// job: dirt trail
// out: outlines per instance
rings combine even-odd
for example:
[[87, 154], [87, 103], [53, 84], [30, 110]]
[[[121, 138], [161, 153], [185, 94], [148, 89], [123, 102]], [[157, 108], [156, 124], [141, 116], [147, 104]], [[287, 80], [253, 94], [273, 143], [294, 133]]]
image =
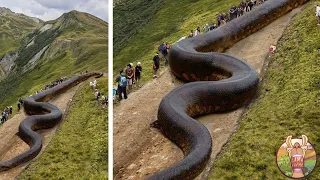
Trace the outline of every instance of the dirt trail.
[[[174, 88], [182, 84], [173, 77], [167, 69], [161, 77], [151, 82], [144, 86], [138, 91], [129, 94], [128, 99], [121, 102], [120, 105], [114, 108], [114, 179], [144, 179], [155, 173], [160, 171], [183, 159], [183, 152], [173, 143], [166, 138], [156, 129], [150, 127], [150, 125], [156, 118], [158, 107], [162, 98]], [[293, 16], [299, 12], [302, 8], [298, 8], [275, 21], [271, 24], [263, 29], [239, 42], [225, 52], [247, 61], [260, 73], [263, 69], [264, 62], [268, 54], [270, 45], [276, 44], [281, 35]], [[214, 114], [205, 116], [198, 118], [210, 131], [213, 141], [213, 149], [210, 161], [206, 169], [197, 179], [206, 179], [208, 173], [216, 156], [235, 130], [237, 123], [244, 111], [244, 107], [237, 110], [226, 113]]]
[[[16, 135], [20, 122], [27, 116], [21, 109], [20, 112], [3, 124], [0, 128], [0, 139], [1, 137], [0, 146], [0, 162], [11, 159], [12, 158], [29, 149], [29, 146]], [[73, 97], [79, 86], [79, 85], [68, 90], [64, 93], [55, 97], [49, 102], [57, 106], [61, 109], [64, 114], [67, 109], [69, 103]], [[8, 180], [15, 179], [26, 167], [31, 161], [30, 161], [24, 164], [5, 172], [0, 172], [0, 180]], [[41, 155], [50, 141], [61, 123], [60, 124], [50, 129], [46, 129], [37, 131], [41, 136], [43, 140], [43, 147], [40, 153]], [[33, 161], [34, 161], [40, 156], [37, 156]]]

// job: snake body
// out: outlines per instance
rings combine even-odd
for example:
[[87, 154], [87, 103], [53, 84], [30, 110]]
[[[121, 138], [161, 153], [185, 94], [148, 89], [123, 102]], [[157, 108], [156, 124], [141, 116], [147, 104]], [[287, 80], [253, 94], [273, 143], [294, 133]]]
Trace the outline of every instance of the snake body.
[[205, 167], [210, 157], [212, 148], [212, 140], [209, 132], [204, 125], [194, 119], [196, 116], [217, 112], [230, 110], [238, 108], [250, 102], [256, 93], [259, 82], [258, 73], [246, 62], [230, 55], [220, 53], [242, 39], [270, 24], [274, 20], [285, 14], [309, 0], [268, 0], [251, 11], [219, 28], [204, 34], [178, 42], [171, 49], [169, 55], [169, 64], [172, 72], [177, 78], [187, 82], [191, 82], [176, 88], [165, 96], [161, 101], [158, 112], [158, 123], [162, 131], [168, 138], [179, 146], [183, 151], [185, 155], [184, 159], [168, 168], [157, 173], [148, 178], [148, 180], [193, 179], [199, 175]]
[[41, 150], [42, 146], [42, 140], [40, 135], [34, 131], [37, 130], [51, 128], [58, 124], [62, 118], [62, 111], [56, 106], [52, 104], [47, 102], [57, 95], [62, 93], [81, 82], [92, 76], [100, 77], [102, 75], [99, 73], [87, 73], [83, 75], [75, 76], [64, 82], [50, 89], [43, 91], [24, 100], [24, 110], [29, 116], [22, 121], [19, 126], [19, 131], [18, 133], [21, 139], [29, 145], [30, 149], [11, 159], [0, 163], [0, 172], [8, 170], [31, 160], [37, 156]]

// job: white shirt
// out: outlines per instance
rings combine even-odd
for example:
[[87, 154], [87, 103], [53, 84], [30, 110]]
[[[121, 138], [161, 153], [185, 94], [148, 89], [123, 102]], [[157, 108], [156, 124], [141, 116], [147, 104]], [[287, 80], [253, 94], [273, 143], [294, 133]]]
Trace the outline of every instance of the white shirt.
[[197, 29], [195, 32], [195, 36], [199, 35], [200, 33]]
[[320, 6], [317, 6], [316, 9], [316, 16], [320, 16]]

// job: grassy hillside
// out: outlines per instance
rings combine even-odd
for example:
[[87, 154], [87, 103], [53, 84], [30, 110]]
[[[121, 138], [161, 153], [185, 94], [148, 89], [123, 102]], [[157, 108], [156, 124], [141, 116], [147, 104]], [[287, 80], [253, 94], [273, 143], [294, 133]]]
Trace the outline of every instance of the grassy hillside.
[[[43, 25], [53, 25], [50, 29], [42, 32], [40, 28], [26, 36], [23, 41], [19, 50], [20, 56], [15, 60], [16, 66], [15, 71], [11, 73], [9, 77], [1, 83], [6, 85], [0, 87], [0, 108], [9, 105], [15, 105], [19, 97], [25, 97], [42, 88], [46, 84], [62, 76], [72, 76], [79, 72], [86, 71], [93, 71], [106, 72], [107, 68], [107, 23], [89, 14], [75, 11], [64, 14], [56, 20], [47, 22]], [[49, 47], [33, 65], [28, 61], [35, 55], [46, 46]], [[30, 66], [32, 68], [25, 68]]]
[[35, 18], [34, 17], [35, 21], [30, 18], [21, 14], [17, 14], [12, 12], [8, 9], [0, 7], [0, 20], [0, 59], [5, 54], [10, 52], [14, 52], [18, 50], [20, 45], [21, 40], [28, 34], [32, 32], [34, 30], [42, 25], [43, 21]]
[[[276, 153], [279, 147], [285, 140], [287, 136], [292, 135], [297, 138], [304, 134], [309, 138], [309, 142], [315, 147], [317, 153], [319, 154], [320, 144], [320, 128], [319, 124], [320, 110], [320, 54], [319, 50], [320, 46], [320, 30], [315, 15], [314, 3], [309, 3], [306, 9], [292, 20], [290, 27], [286, 29], [283, 36], [278, 43], [276, 56], [272, 57], [268, 71], [258, 100], [240, 122], [238, 131], [234, 134], [224, 150], [219, 156], [211, 173], [210, 179], [287, 179], [278, 169], [276, 163]], [[319, 164], [308, 179], [320, 179], [320, 169]], [[271, 91], [264, 91], [267, 87]], [[320, 4], [319, 0], [315, 1]]]
[[[58, 132], [54, 137], [41, 157], [30, 165], [21, 175], [18, 179], [28, 179], [32, 180], [43, 179], [93, 179], [108, 179], [108, 127], [107, 129], [108, 114], [107, 109], [102, 109], [100, 104], [94, 99], [94, 94], [86, 82], [78, 91], [72, 104], [68, 115]], [[100, 78], [98, 81], [98, 89], [106, 94], [107, 94], [107, 78]]]
[[[142, 81], [149, 81], [152, 77], [152, 59], [160, 43], [165, 42], [174, 43], [182, 37], [188, 35], [191, 29], [195, 30], [199, 25], [201, 28], [207, 23], [211, 24], [216, 22], [216, 17], [219, 12], [228, 12], [230, 7], [234, 5], [237, 5], [242, 1], [238, 0], [183, 0], [175, 1], [163, 0], [161, 7], [150, 21], [143, 27], [139, 27], [139, 31], [128, 39], [127, 43], [124, 43], [120, 51], [114, 56], [114, 73], [118, 74], [119, 69], [125, 67], [127, 63], [134, 62], [135, 65], [139, 60], [144, 68], [142, 75]], [[131, 17], [142, 16], [137, 12], [122, 12], [114, 11], [114, 17], [119, 17], [119, 20], [113, 22], [115, 27], [120, 26], [124, 22], [129, 21], [123, 18], [130, 18]], [[127, 9], [129, 9], [137, 4], [129, 3]], [[138, 25], [133, 25], [129, 27], [132, 29], [137, 29]], [[116, 38], [118, 35], [118, 31], [115, 29], [114, 34]], [[148, 11], [151, 11], [155, 9], [144, 8]], [[124, 34], [119, 30], [119, 36]], [[152, 15], [152, 12], [148, 13]], [[124, 17], [120, 18], [120, 16]]]
[[114, 26], [114, 35], [113, 39], [114, 45], [113, 43], [114, 50], [113, 52], [115, 56], [125, 45], [129, 38], [133, 35], [144, 29], [144, 27], [150, 20], [154, 18], [154, 16], [158, 10], [162, 7], [163, 0], [151, 0], [147, 1], [143, 0], [125, 0], [123, 1], [119, 1], [115, 2], [115, 5], [113, 10], [114, 14], [113, 18]]

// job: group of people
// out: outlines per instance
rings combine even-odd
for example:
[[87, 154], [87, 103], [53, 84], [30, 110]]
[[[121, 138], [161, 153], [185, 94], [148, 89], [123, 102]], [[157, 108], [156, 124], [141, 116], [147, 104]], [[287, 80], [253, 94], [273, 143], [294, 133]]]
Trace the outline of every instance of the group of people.
[[94, 81], [90, 81], [90, 84], [89, 82], [91, 90], [94, 91], [95, 101], [96, 99], [99, 103], [99, 100], [101, 104], [103, 109], [104, 108], [108, 105], [108, 99], [106, 95], [103, 94], [105, 93], [101, 93], [100, 90], [97, 89], [97, 85], [98, 86], [96, 78], [94, 78]]
[[0, 124], [2, 124], [6, 121], [7, 121], [10, 114], [12, 114], [13, 110], [12, 106], [9, 107], [9, 106], [5, 108], [1, 113]]
[[[153, 78], [157, 78], [158, 77], [157, 74], [160, 67], [160, 60], [162, 59], [164, 62], [165, 66], [167, 66], [169, 62], [168, 59], [168, 55], [171, 48], [170, 44], [167, 42], [163, 42], [163, 43], [159, 45], [158, 50], [153, 58]], [[161, 57], [163, 58], [160, 58], [159, 54], [161, 54]]]
[[[215, 24], [210, 25], [208, 24], [204, 25], [203, 29], [201, 30], [205, 33], [213, 30], [217, 28], [222, 25], [223, 25], [232, 20], [243, 15], [244, 15], [245, 12], [249, 12], [250, 11], [256, 6], [268, 0], [248, 0], [246, 1], [240, 1], [242, 2], [238, 5], [240, 6], [235, 6], [231, 7], [228, 13], [219, 13], [217, 16], [217, 23]], [[197, 27], [197, 30], [196, 28], [195, 33], [192, 29], [187, 37], [190, 38], [199, 35], [201, 32], [200, 27]]]
[[133, 64], [134, 63], [129, 63], [126, 67], [125, 71], [122, 69], [119, 70], [119, 74], [116, 78], [116, 82], [118, 85], [116, 93], [119, 97], [119, 100], [122, 100], [122, 93], [125, 100], [126, 98], [127, 100], [127, 94], [132, 91], [133, 87], [133, 83], [134, 84], [139, 87], [141, 87], [140, 84], [140, 82], [142, 70], [141, 62], [138, 62], [135, 68]]
[[44, 89], [39, 90], [41, 91], [46, 90], [56, 86], [62, 83], [68, 78], [66, 76], [64, 77], [59, 78], [52, 82], [48, 84], [44, 85]]

